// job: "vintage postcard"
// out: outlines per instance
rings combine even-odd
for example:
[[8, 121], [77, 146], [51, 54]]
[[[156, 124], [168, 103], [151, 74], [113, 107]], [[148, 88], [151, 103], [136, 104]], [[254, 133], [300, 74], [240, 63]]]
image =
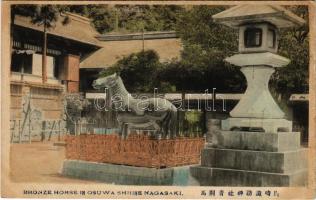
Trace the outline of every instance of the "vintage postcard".
[[1, 197], [19, 198], [170, 199], [315, 199], [316, 161], [315, 157], [316, 121], [316, 3], [312, 1], [49, 1], [17, 1], [3, 0], [1, 6]]

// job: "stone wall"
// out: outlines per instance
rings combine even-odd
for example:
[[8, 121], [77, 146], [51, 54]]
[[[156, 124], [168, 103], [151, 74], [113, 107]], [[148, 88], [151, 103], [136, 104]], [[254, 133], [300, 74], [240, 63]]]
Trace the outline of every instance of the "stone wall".
[[49, 140], [57, 135], [58, 135], [58, 139], [66, 133], [64, 122], [64, 112], [63, 91], [61, 86], [56, 85], [40, 84], [21, 82], [16, 83], [11, 81], [11, 87], [10, 96], [11, 100], [10, 111], [10, 127], [11, 131], [10, 140], [12, 142], [27, 142]]
[[43, 119], [48, 120], [54, 120], [61, 119], [64, 112], [63, 99], [63, 93], [62, 88], [50, 88], [38, 87], [30, 85], [24, 84], [11, 84], [11, 103], [10, 107], [11, 115], [11, 119], [21, 119], [23, 111], [23, 97], [27, 96], [27, 95], [31, 94], [30, 100], [32, 105], [34, 109], [40, 110], [42, 113]]

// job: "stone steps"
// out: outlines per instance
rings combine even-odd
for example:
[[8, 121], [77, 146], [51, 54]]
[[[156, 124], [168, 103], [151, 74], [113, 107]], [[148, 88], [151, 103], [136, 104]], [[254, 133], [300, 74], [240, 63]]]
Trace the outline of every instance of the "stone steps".
[[201, 159], [201, 165], [189, 168], [192, 176], [197, 179], [200, 184], [204, 186], [283, 186], [305, 186], [307, 183], [307, 173], [308, 149], [300, 147], [300, 134], [296, 132], [268, 133], [256, 132], [226, 131], [218, 130], [212, 134], [212, 141], [202, 150]]
[[277, 173], [289, 173], [294, 172], [298, 170], [304, 169], [307, 165], [307, 149], [303, 148], [296, 151], [278, 152], [256, 151], [245, 150], [223, 149], [207, 148], [202, 151], [201, 166], [220, 168], [225, 168], [234, 169], [255, 171]]
[[261, 151], [268, 151], [275, 152], [296, 150], [300, 148], [300, 132], [288, 132], [272, 133], [254, 132], [232, 131], [226, 131], [218, 130], [215, 132], [213, 132], [212, 138], [212, 142], [208, 144], [208, 147], [232, 149], [254, 150]]
[[214, 168], [202, 166], [198, 166], [192, 167], [190, 169], [192, 176], [196, 178], [199, 182], [201, 186], [241, 186], [266, 187], [299, 186], [303, 186], [307, 185], [307, 170], [303, 170], [297, 171], [293, 173], [288, 174], [276, 173], [272, 173], [253, 171], [242, 170], [222, 168]]

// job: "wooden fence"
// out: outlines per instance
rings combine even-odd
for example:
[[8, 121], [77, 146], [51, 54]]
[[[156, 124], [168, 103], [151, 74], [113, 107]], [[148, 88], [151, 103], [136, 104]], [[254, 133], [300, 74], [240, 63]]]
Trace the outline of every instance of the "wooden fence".
[[200, 160], [200, 154], [205, 142], [205, 138], [187, 138], [165, 139], [158, 140], [154, 139], [150, 139], [148, 135], [142, 135], [132, 134], [125, 140], [120, 138], [117, 134], [103, 135], [96, 135], [93, 134], [89, 135], [81, 135], [77, 136], [67, 135], [65, 140], [66, 142], [66, 158], [73, 160], [82, 160], [95, 162], [119, 164], [144, 167], [162, 168], [194, 164], [198, 164]]

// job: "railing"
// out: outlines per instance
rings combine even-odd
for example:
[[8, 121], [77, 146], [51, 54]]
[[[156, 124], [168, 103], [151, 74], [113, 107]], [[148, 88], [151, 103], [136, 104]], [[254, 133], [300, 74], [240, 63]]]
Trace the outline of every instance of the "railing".
[[66, 142], [66, 158], [72, 160], [82, 160], [95, 162], [120, 164], [144, 167], [148, 167], [159, 168], [179, 166], [194, 164], [199, 164], [201, 151], [205, 143], [205, 138], [186, 138], [164, 139], [156, 140], [158, 139], [150, 139], [149, 136], [141, 134], [140, 135], [132, 134], [126, 139], [121, 139], [117, 134], [105, 135], [93, 135], [85, 135], [75, 136], [67, 135], [65, 140]]
[[[42, 83], [42, 76], [38, 75], [23, 73], [15, 72], [11, 72], [11, 81], [22, 81], [38, 83]], [[48, 77], [47, 82], [49, 84], [59, 84], [61, 83], [60, 80], [57, 79], [53, 77]]]

